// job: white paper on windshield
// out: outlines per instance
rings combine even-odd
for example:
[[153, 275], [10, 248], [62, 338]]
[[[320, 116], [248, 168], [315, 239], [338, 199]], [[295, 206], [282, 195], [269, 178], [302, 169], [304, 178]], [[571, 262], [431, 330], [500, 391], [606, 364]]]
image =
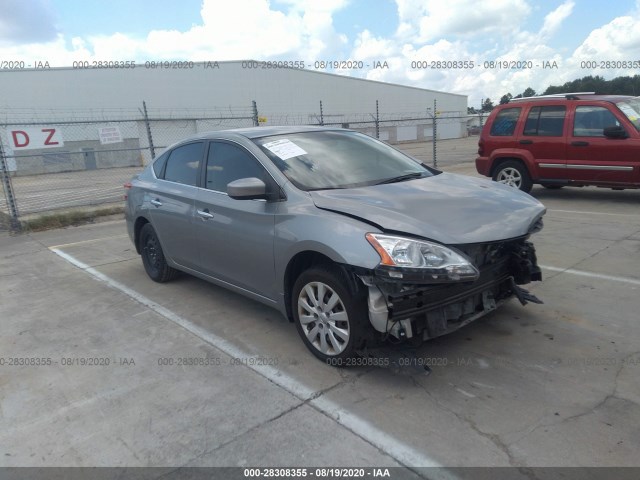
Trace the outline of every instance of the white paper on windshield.
[[618, 105], [619, 107], [631, 121], [636, 121], [638, 118], [638, 112], [637, 112], [629, 105], [625, 103], [619, 103]]
[[308, 153], [300, 147], [294, 143], [287, 139], [282, 139], [263, 144], [263, 146], [280, 158], [280, 159], [285, 160], [302, 155], [306, 155]]

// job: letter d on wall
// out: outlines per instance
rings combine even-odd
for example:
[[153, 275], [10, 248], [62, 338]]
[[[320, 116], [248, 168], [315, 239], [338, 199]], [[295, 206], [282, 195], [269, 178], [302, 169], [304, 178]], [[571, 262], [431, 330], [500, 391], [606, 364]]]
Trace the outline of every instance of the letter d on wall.
[[56, 148], [63, 147], [64, 143], [60, 128], [55, 126], [44, 126], [42, 127], [25, 127], [9, 130], [9, 136], [12, 150]]

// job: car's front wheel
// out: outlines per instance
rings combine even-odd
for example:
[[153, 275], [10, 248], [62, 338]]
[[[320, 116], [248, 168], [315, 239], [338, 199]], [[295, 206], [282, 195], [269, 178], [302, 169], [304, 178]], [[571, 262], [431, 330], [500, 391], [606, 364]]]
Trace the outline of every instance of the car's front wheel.
[[533, 184], [528, 171], [526, 167], [519, 161], [510, 160], [502, 163], [497, 167], [492, 177], [494, 181], [508, 185], [517, 188], [526, 193], [530, 192]]
[[177, 271], [168, 265], [158, 238], [156, 233], [151, 224], [147, 223], [142, 228], [140, 234], [140, 248], [143, 264], [146, 272], [151, 279], [157, 282], [162, 283], [169, 281], [174, 277]]
[[331, 365], [342, 366], [347, 364], [344, 360], [357, 358], [356, 350], [364, 345], [367, 322], [366, 297], [362, 291], [364, 287], [351, 285], [347, 278], [347, 274], [336, 267], [318, 266], [305, 271], [298, 278], [293, 286], [292, 297], [292, 310], [297, 329], [304, 343], [315, 356]]

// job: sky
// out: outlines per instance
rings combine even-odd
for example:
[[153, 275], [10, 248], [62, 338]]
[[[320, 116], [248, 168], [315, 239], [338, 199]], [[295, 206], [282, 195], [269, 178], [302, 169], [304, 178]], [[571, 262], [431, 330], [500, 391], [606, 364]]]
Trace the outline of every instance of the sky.
[[[470, 106], [479, 107], [482, 99], [491, 98], [495, 104], [507, 92], [515, 96], [530, 87], [540, 94], [550, 85], [558, 85], [588, 75], [600, 75], [607, 79], [622, 75], [640, 74], [640, 0], [594, 1], [588, 0], [445, 0], [180, 0], [0, 0], [0, 69], [17, 65], [69, 67], [80, 61], [135, 61], [138, 65], [150, 61], [214, 61], [243, 60], [303, 62], [308, 69], [468, 95]], [[351, 62], [333, 67], [332, 62]]]

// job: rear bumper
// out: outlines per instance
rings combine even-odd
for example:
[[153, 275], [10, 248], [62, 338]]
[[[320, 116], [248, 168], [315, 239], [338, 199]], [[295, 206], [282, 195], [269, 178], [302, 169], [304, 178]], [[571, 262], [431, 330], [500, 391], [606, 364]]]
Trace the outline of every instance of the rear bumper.
[[490, 162], [488, 157], [477, 157], [475, 161], [476, 167], [477, 172], [485, 176], [491, 176], [490, 173]]

